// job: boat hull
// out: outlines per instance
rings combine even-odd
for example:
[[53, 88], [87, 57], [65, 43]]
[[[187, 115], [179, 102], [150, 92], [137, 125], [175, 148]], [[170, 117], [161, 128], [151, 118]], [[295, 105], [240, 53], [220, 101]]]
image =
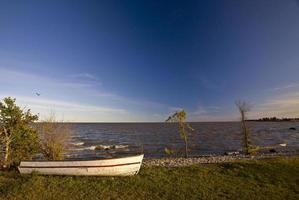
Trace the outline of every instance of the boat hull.
[[120, 158], [104, 159], [99, 160], [73, 161], [22, 161], [18, 168], [21, 174], [29, 174], [35, 172], [40, 174], [51, 175], [57, 175], [94, 176], [128, 176], [137, 174], [139, 171], [142, 163], [143, 155], [133, 156]]

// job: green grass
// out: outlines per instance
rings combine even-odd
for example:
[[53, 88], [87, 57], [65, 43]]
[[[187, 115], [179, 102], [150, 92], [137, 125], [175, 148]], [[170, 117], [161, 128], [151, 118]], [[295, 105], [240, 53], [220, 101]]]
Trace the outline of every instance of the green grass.
[[204, 165], [172, 168], [152, 167], [142, 168], [139, 175], [131, 177], [78, 177], [42, 176], [37, 174], [22, 176], [15, 172], [0, 172], [0, 199], [28, 199], [32, 200], [61, 199], [131, 199], [135, 200], [140, 199], [256, 199], [269, 199], [273, 200], [278, 199], [299, 199], [299, 157], [295, 158], [278, 158], [269, 160], [251, 161], [245, 161], [223, 164]]

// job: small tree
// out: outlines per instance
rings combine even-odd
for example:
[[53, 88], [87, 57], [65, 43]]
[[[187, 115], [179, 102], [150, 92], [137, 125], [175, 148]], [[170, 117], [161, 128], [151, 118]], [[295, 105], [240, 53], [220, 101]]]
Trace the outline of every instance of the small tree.
[[0, 134], [1, 146], [3, 149], [3, 153], [1, 157], [2, 165], [5, 168], [9, 167], [12, 163], [16, 164], [23, 159], [31, 159], [34, 154], [38, 152], [38, 138], [37, 133], [31, 126], [38, 118], [38, 116], [31, 113], [30, 109], [26, 110], [22, 110], [17, 104], [16, 106], [15, 99], [10, 97], [6, 97], [0, 103]]
[[180, 137], [184, 140], [185, 146], [185, 156], [187, 159], [188, 155], [188, 135], [190, 131], [194, 131], [194, 130], [189, 124], [185, 122], [187, 113], [183, 110], [182, 111], [178, 111], [171, 115], [166, 121], [167, 122], [175, 122], [179, 124], [179, 129]]
[[55, 118], [55, 115], [51, 115], [49, 118], [42, 122], [38, 124], [38, 132], [40, 136], [40, 139], [41, 151], [44, 157], [48, 160], [61, 160], [63, 159], [68, 147], [68, 143], [70, 138], [71, 132], [70, 126], [66, 124], [61, 122], [57, 122]]
[[247, 102], [238, 100], [236, 103], [235, 103], [240, 113], [241, 117], [241, 124], [243, 135], [244, 136], [243, 139], [244, 151], [246, 154], [250, 154], [251, 153], [250, 149], [251, 149], [250, 135], [250, 131], [247, 125], [246, 120], [247, 114], [250, 110], [250, 106]]

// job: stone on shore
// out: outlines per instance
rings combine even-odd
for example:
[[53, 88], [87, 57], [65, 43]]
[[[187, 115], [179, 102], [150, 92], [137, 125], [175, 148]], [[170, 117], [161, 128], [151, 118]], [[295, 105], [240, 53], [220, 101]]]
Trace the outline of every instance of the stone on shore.
[[143, 164], [143, 166], [151, 166], [170, 167], [180, 167], [199, 164], [207, 164], [220, 163], [231, 162], [241, 160], [254, 160], [270, 158], [281, 156], [290, 156], [299, 155], [297, 154], [293, 154], [275, 153], [270, 153], [272, 154], [249, 155], [240, 154], [234, 155], [219, 155], [207, 156], [188, 158], [175, 157], [163, 158], [156, 159], [150, 158], [144, 159]]

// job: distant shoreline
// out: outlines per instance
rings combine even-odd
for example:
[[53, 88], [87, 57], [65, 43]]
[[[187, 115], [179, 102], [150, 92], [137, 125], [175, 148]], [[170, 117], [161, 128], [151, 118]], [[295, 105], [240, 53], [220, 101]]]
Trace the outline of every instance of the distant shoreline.
[[245, 121], [251, 121], [266, 122], [299, 122], [299, 118], [285, 118], [269, 117], [263, 117], [265, 118], [253, 119], [249, 119]]
[[[58, 123], [75, 124], [160, 124], [162, 123], [169, 124], [171, 123], [161, 122], [75, 122], [69, 121], [71, 122], [65, 121], [61, 122], [56, 122]], [[299, 119], [287, 120], [269, 120], [253, 119], [249, 119], [245, 121], [252, 122], [299, 122]], [[238, 121], [191, 121], [187, 123], [241, 123]], [[42, 122], [35, 122], [35, 124], [44, 123]], [[173, 123], [175, 123], [174, 121]]]

